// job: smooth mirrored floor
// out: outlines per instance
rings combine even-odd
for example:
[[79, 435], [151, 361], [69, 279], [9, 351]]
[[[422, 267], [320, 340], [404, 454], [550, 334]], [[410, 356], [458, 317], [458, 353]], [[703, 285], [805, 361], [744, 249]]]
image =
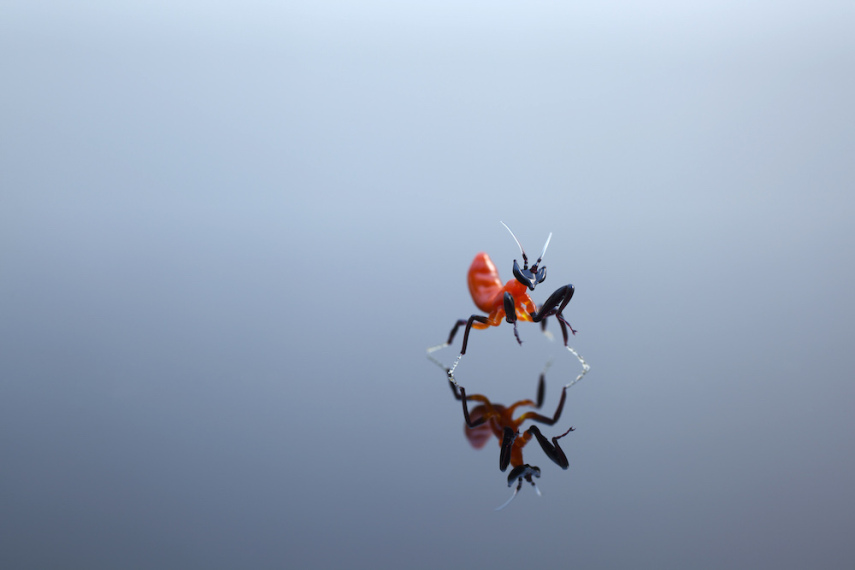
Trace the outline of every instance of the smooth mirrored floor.
[[[28, 4], [2, 8], [0, 50], [5, 85], [0, 120], [0, 566], [12, 568], [461, 567], [851, 568], [855, 519], [853, 432], [853, 229], [853, 12], [826, 2], [786, 12], [775, 4], [681, 6], [446, 4], [423, 7], [337, 4], [97, 5], [76, 9]], [[541, 495], [525, 480], [513, 502], [496, 511], [514, 492], [516, 459], [502, 472], [502, 440], [494, 433], [466, 428], [460, 392], [450, 390], [444, 369], [457, 358], [463, 338], [427, 357], [426, 349], [445, 341], [454, 323], [478, 312], [467, 290], [466, 273], [476, 253], [487, 252], [507, 281], [520, 251], [500, 221], [536, 256], [551, 231], [545, 280], [530, 295], [537, 305], [566, 283], [576, 289], [563, 314], [577, 333], [568, 340], [592, 368], [569, 390], [554, 424], [532, 419], [515, 427], [530, 438], [521, 452]], [[489, 414], [486, 405], [533, 401], [517, 409], [552, 419], [581, 368], [551, 316], [546, 335], [533, 323], [507, 324], [473, 331], [454, 374], [469, 396], [470, 423]], [[539, 409], [539, 376], [547, 368]]]

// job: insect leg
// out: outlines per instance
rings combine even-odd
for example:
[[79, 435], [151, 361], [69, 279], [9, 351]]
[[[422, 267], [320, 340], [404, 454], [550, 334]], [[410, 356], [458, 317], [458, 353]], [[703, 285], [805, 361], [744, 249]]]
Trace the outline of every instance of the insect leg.
[[431, 347], [427, 349], [428, 354], [445, 347], [449, 346], [452, 342], [460, 326], [467, 323], [467, 319], [459, 319], [452, 328], [449, 335], [447, 341], [443, 344], [438, 345]]
[[513, 445], [516, 438], [516, 434], [515, 430], [508, 426], [504, 426], [503, 439], [500, 454], [500, 469], [503, 473], [510, 463]]
[[562, 312], [573, 296], [575, 289], [571, 283], [556, 290], [541, 307], [539, 311], [530, 314], [534, 322], [540, 322], [549, 316], [555, 315], [561, 326], [565, 344], [566, 347], [569, 340], [567, 332], [567, 327], [575, 335], [576, 331], [570, 325], [563, 316]]
[[562, 438], [572, 431], [574, 431], [573, 427], [569, 428], [564, 434], [551, 438], [551, 443], [542, 434], [537, 426], [529, 426], [527, 431], [536, 437], [544, 452], [551, 460], [564, 469], [569, 468], [569, 463], [565, 454], [558, 443], [558, 439]]
[[[477, 322], [485, 324], [489, 324], [489, 318], [479, 315], [472, 315], [468, 320], [466, 325], [462, 347], [460, 353], [449, 370], [448, 373], [449, 378], [453, 379], [453, 373], [459, 363], [460, 360], [465, 353], [467, 347], [469, 334], [473, 324], [473, 322]], [[455, 327], [452, 332], [455, 332], [456, 328], [459, 326], [461, 321], [458, 321], [458, 323]]]
[[537, 410], [542, 407], [545, 395], [545, 375], [541, 372], [539, 379], [537, 396], [536, 405]]
[[582, 366], [582, 372], [572, 381], [564, 387], [568, 388], [582, 379], [586, 373], [590, 370], [590, 367], [581, 356], [569, 344], [568, 328], [575, 336], [576, 332], [563, 315], [563, 310], [572, 298], [575, 290], [573, 284], [568, 284], [556, 290], [541, 307], [540, 310], [530, 314], [534, 322], [540, 322], [545, 323], [548, 316], [554, 315], [559, 322], [562, 332], [565, 348], [577, 358]]
[[465, 327], [463, 342], [461, 350], [461, 355], [465, 354], [468, 343], [468, 338], [474, 321], [476, 321], [480, 323], [487, 324], [489, 321], [487, 317], [480, 315], [472, 315], [468, 320]]
[[[468, 427], [474, 428], [486, 422], [488, 418], [486, 414], [472, 422], [467, 403], [468, 399], [465, 393], [465, 387], [459, 386], [460, 394], [459, 399], [462, 400], [462, 405], [464, 418]], [[457, 397], [457, 393], [452, 384], [452, 390], [455, 392], [455, 397]], [[471, 397], [477, 399], [479, 399], [478, 395]], [[448, 381], [452, 383], [451, 380]]]
[[566, 399], [566, 386], [562, 391], [561, 398], [554, 414], [551, 418], [535, 412], [526, 412], [525, 414], [521, 415], [518, 421], [527, 420], [535, 421], [549, 425], [554, 425], [560, 419]]
[[513, 324], [515, 338], [521, 346], [522, 342], [517, 331], [517, 321], [515, 304], [513, 296], [509, 292], [505, 291], [503, 298], [503, 303], [505, 314], [506, 322]]

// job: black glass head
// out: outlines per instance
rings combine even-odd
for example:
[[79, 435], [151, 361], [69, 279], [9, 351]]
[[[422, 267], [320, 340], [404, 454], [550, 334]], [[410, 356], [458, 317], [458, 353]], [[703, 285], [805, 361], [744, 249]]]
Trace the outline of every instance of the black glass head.
[[545, 253], [553, 233], [549, 234], [541, 254], [531, 268], [528, 267], [528, 259], [522, 246], [519, 241], [507, 225], [501, 222], [511, 234], [520, 249], [524, 264], [521, 269], [516, 260], [514, 260], [513, 273], [517, 280], [528, 288], [533, 291], [538, 283], [544, 282], [546, 275], [546, 266], [538, 267]]
[[518, 281], [533, 291], [538, 283], [544, 282], [546, 275], [546, 266], [538, 268], [536, 264], [529, 269], [525, 268], [520, 268], [516, 260], [514, 260], [513, 271], [514, 276]]
[[519, 481], [521, 485], [522, 479], [534, 485], [534, 481], [532, 480], [532, 476], [540, 479], [540, 469], [536, 466], [532, 466], [528, 464], [523, 464], [525, 465], [518, 466], [513, 469], [508, 476], [508, 486], [510, 487]]

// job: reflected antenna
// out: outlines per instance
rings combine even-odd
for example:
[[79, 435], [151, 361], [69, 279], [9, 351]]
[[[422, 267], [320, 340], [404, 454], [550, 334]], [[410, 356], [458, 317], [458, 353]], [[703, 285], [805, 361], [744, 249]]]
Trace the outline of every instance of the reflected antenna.
[[510, 504], [517, 495], [522, 485], [518, 485], [514, 490], [514, 491], [511, 497], [504, 503], [500, 506], [494, 509], [497, 511], [504, 509], [506, 506]]

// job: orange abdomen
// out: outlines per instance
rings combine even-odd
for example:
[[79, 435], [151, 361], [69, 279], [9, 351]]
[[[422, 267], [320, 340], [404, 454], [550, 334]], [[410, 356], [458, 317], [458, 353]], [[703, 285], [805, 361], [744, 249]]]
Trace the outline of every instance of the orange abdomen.
[[474, 302], [479, 309], [487, 313], [491, 312], [495, 305], [497, 296], [502, 290], [503, 286], [496, 267], [493, 263], [488, 254], [481, 252], [476, 255], [470, 267], [468, 274], [468, 282], [469, 290]]
[[[489, 421], [473, 428], [468, 427], [464, 422], [464, 432], [467, 439], [474, 449], [482, 449], [486, 444], [494, 435], [490, 422]], [[485, 410], [485, 406], [479, 405], [470, 412], [470, 417], [473, 422], [484, 416]]]

